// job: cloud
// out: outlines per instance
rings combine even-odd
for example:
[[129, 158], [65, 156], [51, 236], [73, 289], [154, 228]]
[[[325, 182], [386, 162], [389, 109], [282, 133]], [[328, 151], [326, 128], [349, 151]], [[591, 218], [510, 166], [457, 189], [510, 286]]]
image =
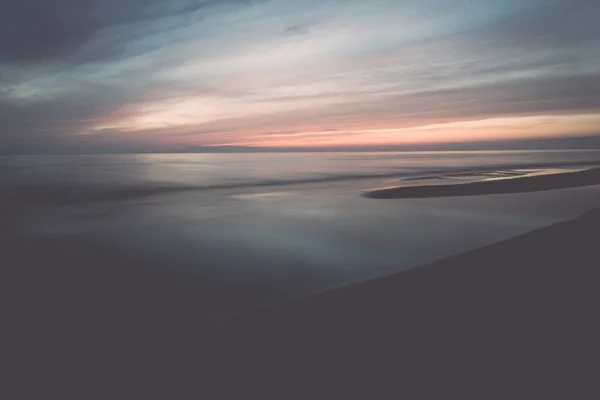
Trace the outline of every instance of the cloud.
[[191, 126], [176, 134], [205, 136], [212, 134], [225, 137], [230, 134], [234, 135], [249, 132], [264, 134], [260, 129], [266, 127], [274, 128], [284, 126], [295, 127], [293, 131], [267, 131], [267, 133], [283, 135], [280, 132], [290, 132], [323, 131], [322, 124], [333, 123], [346, 129], [358, 129], [402, 127], [411, 127], [443, 122], [464, 121], [512, 115], [517, 116], [575, 113], [577, 114], [594, 113], [600, 109], [600, 76], [558, 78], [548, 78], [522, 82], [504, 82], [478, 87], [437, 91], [425, 91], [403, 95], [388, 95], [366, 102], [358, 100], [324, 108], [315, 108], [278, 113], [274, 115], [246, 117], [218, 120], [208, 123]]
[[[124, 30], [128, 26], [179, 17], [177, 23], [184, 23], [192, 17], [199, 18], [204, 16], [196, 13], [227, 3], [245, 4], [251, 1], [237, 0], [183, 0], [179, 1], [167, 0], [5, 0], [0, 18], [0, 62], [31, 63], [50, 60], [63, 61], [81, 52], [88, 51], [84, 56], [92, 59], [119, 52], [118, 45], [122, 35], [133, 34]], [[118, 37], [105, 35], [105, 43], [96, 43], [96, 49], [85, 49], [92, 39], [112, 28], [122, 29]], [[148, 28], [139, 25], [138, 29]]]
[[600, 27], [597, 16], [600, 12], [600, 4], [593, 0], [577, 0], [569, 1], [563, 0], [555, 1], [540, 2], [537, 7], [533, 7], [523, 12], [500, 20], [486, 28], [486, 35], [482, 39], [487, 41], [491, 45], [511, 45], [533, 49], [543, 47], [554, 48], [574, 45], [578, 46], [593, 43], [597, 44], [600, 36]]
[[421, 2], [374, 0], [369, 2], [265, 0], [7, 0], [0, 15], [0, 141], [4, 149], [97, 148], [170, 148], [174, 146], [272, 142], [297, 144], [303, 138], [333, 138], [351, 141], [374, 130], [407, 128], [439, 124], [514, 117], [594, 114], [600, 109], [600, 26], [597, 22], [600, 4], [592, 0], [508, 0], [497, 2], [425, 0]]
[[295, 24], [284, 29], [283, 34], [287, 36], [303, 35], [308, 33], [310, 30], [310, 25]]
[[297, 131], [281, 131], [277, 132], [263, 132], [262, 135], [275, 136], [280, 136], [293, 135], [299, 133], [301, 133]]

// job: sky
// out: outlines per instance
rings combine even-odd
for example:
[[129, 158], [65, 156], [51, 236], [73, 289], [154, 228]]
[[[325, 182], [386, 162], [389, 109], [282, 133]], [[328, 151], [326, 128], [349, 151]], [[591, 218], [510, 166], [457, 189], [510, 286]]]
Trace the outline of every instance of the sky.
[[577, 140], [600, 136], [600, 2], [594, 0], [208, 0], [4, 0], [0, 20], [0, 152], [134, 152], [209, 149], [218, 146], [275, 148], [392, 147], [451, 143], [548, 139]]

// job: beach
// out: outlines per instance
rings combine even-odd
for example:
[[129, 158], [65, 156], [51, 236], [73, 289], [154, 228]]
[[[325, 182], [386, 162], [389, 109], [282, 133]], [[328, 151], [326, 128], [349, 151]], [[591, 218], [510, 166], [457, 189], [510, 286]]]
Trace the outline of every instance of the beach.
[[600, 400], [600, 130], [600, 0], [423, 1], [95, 0], [5, 0], [0, 11], [0, 400]]
[[262, 395], [267, 392], [273, 398], [339, 397], [346, 398], [403, 398], [420, 399], [443, 398], [471, 399], [494, 398], [528, 399], [595, 398], [600, 392], [597, 384], [600, 325], [594, 317], [600, 298], [596, 286], [600, 273], [600, 253], [596, 244], [597, 230], [600, 226], [599, 207], [575, 219], [402, 273], [334, 291], [300, 301], [272, 308], [233, 322], [224, 330], [219, 330], [213, 343], [218, 347], [210, 368], [219, 365], [227, 381], [243, 382]]
[[[332, 398], [453, 398], [470, 399], [493, 398], [530, 399], [595, 398], [600, 392], [597, 385], [600, 327], [595, 317], [600, 298], [596, 285], [600, 276], [597, 231], [600, 226], [600, 209], [595, 209], [576, 219], [402, 273], [323, 293], [312, 297], [220, 319], [196, 318], [204, 304], [201, 282], [146, 268], [110, 269], [111, 258], [80, 248], [71, 255], [72, 263], [95, 257], [85, 270], [74, 273], [67, 264], [54, 271], [20, 270], [9, 281], [3, 279], [3, 365], [10, 367], [3, 389], [26, 398], [101, 399], [111, 394], [117, 398], [140, 397], [151, 399], [196, 397], [235, 398], [252, 395], [264, 398]], [[57, 248], [25, 257], [52, 257]], [[100, 290], [107, 280], [119, 283], [109, 292]]]
[[538, 175], [518, 174], [511, 175], [511, 171], [504, 171], [504, 176], [500, 177], [494, 176], [495, 171], [487, 175], [479, 173], [488, 179], [460, 184], [442, 184], [422, 186], [408, 186], [382, 189], [366, 192], [364, 197], [379, 199], [426, 198], [499, 194], [517, 193], [552, 190], [600, 184], [600, 167], [569, 172], [542, 174]]
[[[435, 230], [453, 220], [453, 229], [438, 237], [449, 240], [459, 232], [463, 247], [447, 247], [447, 252], [477, 243], [466, 232], [483, 234], [484, 230], [458, 231], [456, 225], [474, 218], [500, 213], [502, 222], [512, 215], [516, 224], [498, 236], [485, 237], [484, 246], [414, 268], [378, 269], [375, 279], [339, 274], [333, 289], [328, 281], [315, 286], [315, 278], [295, 271], [294, 283], [308, 281], [302, 296], [289, 296], [290, 290], [246, 272], [245, 278], [225, 281], [219, 254], [252, 254], [231, 246], [207, 249], [214, 242], [208, 242], [195, 253], [161, 255], [150, 241], [141, 253], [132, 246], [117, 246], [105, 239], [100, 230], [89, 233], [63, 225], [32, 235], [18, 219], [7, 218], [28, 204], [15, 205], [5, 215], [1, 241], [3, 258], [1, 287], [3, 324], [2, 347], [6, 397], [78, 399], [135, 398], [155, 399], [218, 398], [444, 398], [477, 399], [598, 398], [597, 385], [600, 327], [594, 318], [600, 296], [595, 285], [599, 277], [600, 253], [595, 243], [600, 222], [600, 208], [591, 210], [596, 186], [532, 193], [463, 197], [437, 204], [435, 199], [378, 201], [342, 191], [339, 198], [357, 198], [350, 211], [373, 205], [388, 220], [396, 211], [408, 225], [393, 229], [388, 224], [366, 225], [366, 221], [381, 214], [367, 214], [354, 222], [405, 251], [419, 243], [399, 234], [407, 230], [415, 237], [418, 226], [432, 212], [442, 221], [424, 232], [423, 250], [432, 253], [446, 244], [432, 241]], [[507, 214], [507, 206], [543, 210], [541, 200], [550, 194], [565, 216], [587, 206], [588, 213], [556, 223], [547, 223], [557, 218], [527, 221], [524, 214]], [[313, 203], [294, 203], [289, 197], [256, 197], [233, 203], [265, 207], [272, 216], [278, 208], [311, 204], [310, 212], [320, 211], [319, 218], [330, 215]], [[376, 247], [355, 261], [366, 269], [377, 266]], [[279, 252], [275, 260], [281, 270], [292, 259]], [[402, 259], [394, 252], [396, 265], [413, 263], [426, 258]], [[211, 238], [195, 230], [196, 246]], [[130, 235], [126, 227], [136, 220], [126, 219], [116, 227]], [[180, 198], [165, 197], [153, 200], [162, 206]], [[513, 232], [522, 232], [511, 240], [493, 240]], [[256, 257], [245, 264], [257, 268], [264, 259]], [[50, 209], [60, 217], [72, 207]], [[489, 212], [474, 214], [457, 211], [478, 208]], [[410, 215], [427, 203], [431, 206], [409, 220]], [[344, 258], [328, 258], [328, 262], [351, 263]], [[450, 220], [439, 210], [454, 210]], [[495, 218], [485, 226], [501, 227]], [[150, 206], [135, 201], [135, 210]], [[237, 230], [244, 227], [236, 213]], [[182, 208], [186, 219], [193, 208]], [[186, 198], [197, 207], [196, 197]], [[250, 225], [256, 236], [258, 225]], [[224, 202], [220, 191], [214, 196]], [[99, 214], [102, 222], [109, 214]]]

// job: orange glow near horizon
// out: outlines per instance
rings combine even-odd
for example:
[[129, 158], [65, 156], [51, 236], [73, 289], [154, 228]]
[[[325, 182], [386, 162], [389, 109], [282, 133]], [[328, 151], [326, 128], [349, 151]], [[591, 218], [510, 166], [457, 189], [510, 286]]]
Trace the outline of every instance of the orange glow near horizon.
[[600, 114], [584, 114], [582, 115], [548, 115], [488, 118], [487, 119], [437, 123], [394, 128], [386, 124], [370, 129], [360, 127], [353, 129], [350, 124], [342, 128], [327, 129], [304, 126], [296, 129], [291, 125], [278, 129], [270, 127], [271, 133], [256, 129], [245, 131], [242, 126], [235, 126], [213, 133], [194, 134], [195, 125], [160, 130], [160, 135], [170, 137], [169, 143], [190, 145], [221, 146], [291, 147], [379, 146], [394, 145], [415, 145], [424, 144], [510, 140], [595, 135], [600, 124]]
[[14, 54], [0, 61], [0, 141], [4, 146], [1, 152], [129, 152], [194, 151], [203, 146], [244, 146], [285, 148], [392, 146], [553, 138], [565, 138], [564, 146], [573, 146], [573, 138], [600, 134], [600, 26], [591, 20], [592, 9], [572, 7], [567, 0], [486, 2], [433, 0], [427, 3], [389, 0], [353, 1], [207, 1], [196, 7], [197, 0], [176, 0], [127, 2], [127, 6], [106, 2], [79, 10], [78, 2], [64, 0], [64, 7], [47, 14], [48, 26], [59, 25], [74, 32], [32, 39], [23, 23], [13, 26], [24, 34], [15, 36]]

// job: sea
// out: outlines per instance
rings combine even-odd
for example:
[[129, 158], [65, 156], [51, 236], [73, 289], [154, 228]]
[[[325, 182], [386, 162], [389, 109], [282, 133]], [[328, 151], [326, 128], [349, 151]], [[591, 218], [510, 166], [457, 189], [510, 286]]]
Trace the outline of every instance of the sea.
[[[145, 259], [172, 271], [191, 271], [218, 290], [254, 284], [269, 287], [275, 295], [269, 301], [283, 301], [406, 270], [446, 257], [493, 243], [548, 225], [574, 217], [600, 204], [600, 185], [543, 192], [428, 199], [378, 200], [362, 197], [363, 192], [383, 187], [428, 184], [435, 182], [459, 183], [505, 176], [574, 170], [600, 165], [600, 150], [573, 151], [487, 151], [431, 152], [185, 154], [77, 155], [8, 155], [0, 157], [0, 228], [4, 234], [67, 242], [84, 238], [108, 248], [137, 255], [141, 266]], [[240, 294], [237, 303], [261, 305], [266, 300]]]

